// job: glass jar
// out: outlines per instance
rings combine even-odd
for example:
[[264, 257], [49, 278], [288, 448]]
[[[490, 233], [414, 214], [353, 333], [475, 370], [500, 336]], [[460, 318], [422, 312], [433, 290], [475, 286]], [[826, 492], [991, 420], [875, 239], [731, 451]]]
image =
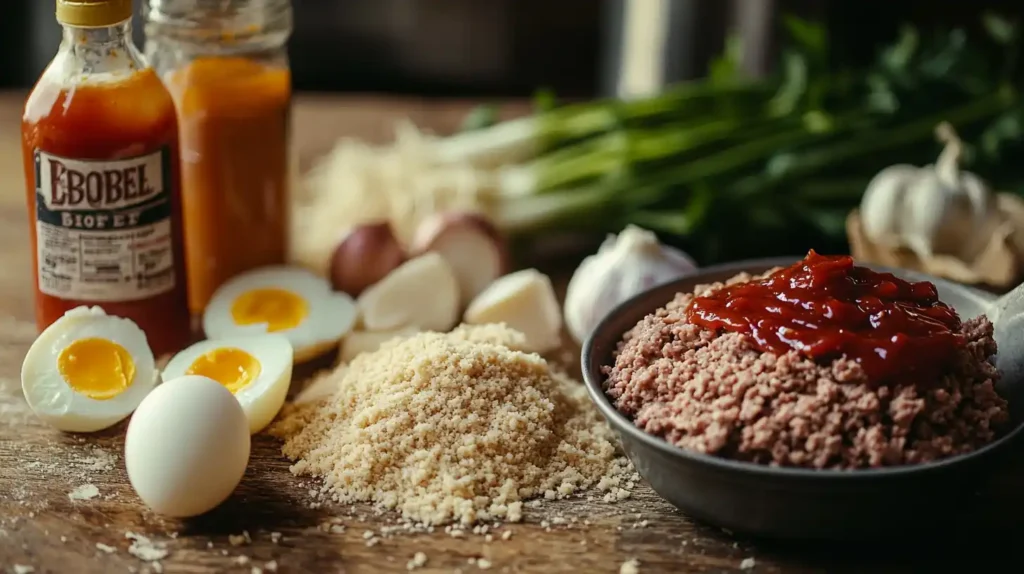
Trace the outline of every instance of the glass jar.
[[149, 0], [145, 9], [146, 56], [170, 90], [178, 112], [181, 144], [185, 245], [189, 285], [189, 306], [194, 316], [202, 313], [216, 289], [231, 277], [258, 267], [284, 264], [287, 252], [288, 210], [292, 163], [289, 150], [291, 82], [286, 43], [292, 32], [292, 10], [290, 0]]

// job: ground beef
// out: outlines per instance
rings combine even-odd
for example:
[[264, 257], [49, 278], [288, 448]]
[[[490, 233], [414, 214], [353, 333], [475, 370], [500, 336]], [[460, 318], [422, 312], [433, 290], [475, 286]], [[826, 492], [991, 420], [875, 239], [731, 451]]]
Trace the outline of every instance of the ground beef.
[[[713, 332], [687, 322], [684, 310], [695, 295], [679, 293], [672, 302], [645, 318], [624, 335], [616, 353], [614, 366], [605, 368], [605, 390], [619, 411], [631, 418], [639, 428], [683, 448], [727, 458], [777, 466], [849, 469], [915, 464], [969, 452], [993, 440], [1009, 420], [1007, 402], [993, 390], [998, 374], [989, 359], [996, 352], [992, 326], [985, 316], [965, 322], [962, 329], [968, 341], [942, 380], [921, 389], [910, 385], [869, 385], [859, 363], [843, 358], [822, 365], [794, 351], [781, 355], [759, 352], [745, 334]], [[696, 295], [721, 287], [722, 283], [696, 287]], [[726, 282], [732, 284], [753, 278], [743, 273]]]

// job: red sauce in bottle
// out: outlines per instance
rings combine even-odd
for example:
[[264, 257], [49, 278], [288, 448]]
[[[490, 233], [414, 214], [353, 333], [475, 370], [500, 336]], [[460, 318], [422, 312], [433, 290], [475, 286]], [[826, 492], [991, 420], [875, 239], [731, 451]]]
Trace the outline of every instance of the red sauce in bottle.
[[134, 320], [146, 334], [152, 350], [158, 355], [178, 350], [189, 342], [190, 336], [181, 220], [180, 173], [176, 111], [169, 93], [153, 70], [144, 67], [116, 81], [65, 85], [45, 75], [28, 98], [21, 127], [36, 293], [36, 317], [39, 330], [47, 327], [70, 309], [82, 305], [99, 305], [108, 313]]
[[803, 260], [764, 279], [729, 286], [693, 300], [685, 311], [689, 322], [713, 330], [721, 330], [749, 335], [760, 350], [780, 354], [795, 350], [817, 361], [829, 361], [843, 356], [859, 362], [871, 382], [878, 383], [896, 380], [919, 383], [937, 380], [946, 370], [955, 351], [966, 343], [960, 331], [961, 322], [953, 309], [939, 301], [936, 287], [928, 282], [908, 282], [889, 274], [855, 266], [851, 256], [821, 256], [812, 250]]

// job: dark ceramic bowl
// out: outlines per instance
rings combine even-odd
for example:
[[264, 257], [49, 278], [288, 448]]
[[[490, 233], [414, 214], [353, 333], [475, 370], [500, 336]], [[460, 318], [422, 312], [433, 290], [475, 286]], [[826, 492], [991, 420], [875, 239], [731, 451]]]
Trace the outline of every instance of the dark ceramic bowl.
[[[661, 496], [692, 517], [734, 532], [768, 538], [846, 541], [855, 538], [891, 537], [948, 528], [957, 504], [968, 502], [979, 477], [1022, 431], [1022, 398], [1006, 396], [1011, 403], [1012, 431], [980, 450], [934, 463], [913, 466], [847, 471], [779, 468], [725, 459], [679, 448], [638, 429], [629, 418], [618, 412], [604, 393], [601, 367], [613, 364], [613, 352], [622, 335], [644, 317], [670, 301], [679, 291], [691, 291], [695, 285], [724, 280], [740, 272], [760, 273], [773, 267], [790, 265], [797, 257], [742, 262], [703, 269], [697, 274], [649, 290], [620, 305], [602, 321], [582, 347], [582, 371], [590, 396], [620, 437], [625, 451], [639, 472]], [[954, 307], [963, 319], [981, 315], [995, 297], [989, 293], [922, 274], [875, 267], [910, 280], [929, 280], [937, 286], [941, 299]]]

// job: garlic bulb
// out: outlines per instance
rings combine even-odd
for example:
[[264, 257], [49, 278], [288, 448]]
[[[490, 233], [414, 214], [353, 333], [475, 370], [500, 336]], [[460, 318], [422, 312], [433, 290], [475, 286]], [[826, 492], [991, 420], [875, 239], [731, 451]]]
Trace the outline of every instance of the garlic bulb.
[[907, 247], [923, 260], [938, 254], [951, 255], [969, 263], [984, 249], [1001, 220], [993, 194], [977, 175], [958, 169], [963, 145], [950, 124], [942, 123], [936, 129], [938, 138], [946, 144], [935, 165], [921, 168], [902, 164], [889, 167], [878, 173], [868, 185], [861, 203], [861, 217], [864, 234], [871, 243], [892, 248]]
[[575, 271], [568, 285], [564, 306], [564, 316], [567, 329], [577, 342], [582, 342], [611, 310], [629, 298], [654, 286], [688, 274], [697, 270], [696, 263], [682, 251], [660, 244], [653, 232], [630, 225], [616, 236], [610, 235], [602, 244], [597, 253], [586, 257]]

